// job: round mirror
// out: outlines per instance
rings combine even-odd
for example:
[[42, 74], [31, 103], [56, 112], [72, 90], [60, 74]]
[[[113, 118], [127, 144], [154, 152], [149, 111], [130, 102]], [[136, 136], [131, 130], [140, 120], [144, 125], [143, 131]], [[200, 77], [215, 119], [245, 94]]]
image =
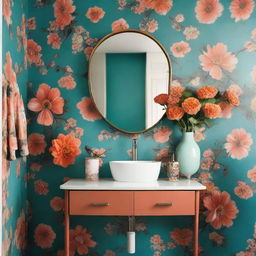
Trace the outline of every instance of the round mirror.
[[125, 133], [141, 133], [146, 131], [156, 125], [161, 119], [165, 112], [162, 107], [154, 102], [154, 97], [161, 93], [168, 93], [171, 76], [171, 67], [169, 57], [163, 46], [149, 34], [136, 30], [126, 30], [113, 33], [106, 36], [97, 44], [92, 53], [89, 62], [89, 82], [90, 92], [96, 107], [104, 119], [113, 127]]

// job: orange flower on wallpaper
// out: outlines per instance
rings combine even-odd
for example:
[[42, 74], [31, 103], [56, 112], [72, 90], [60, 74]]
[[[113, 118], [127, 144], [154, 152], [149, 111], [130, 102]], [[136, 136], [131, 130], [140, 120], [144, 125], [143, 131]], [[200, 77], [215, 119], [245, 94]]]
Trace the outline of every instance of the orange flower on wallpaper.
[[96, 242], [91, 239], [92, 237], [93, 236], [89, 233], [88, 233], [87, 229], [82, 227], [81, 225], [77, 225], [75, 228], [70, 230], [70, 255], [73, 256], [76, 254], [76, 251], [79, 255], [83, 255], [88, 254], [89, 250], [89, 247], [94, 247], [96, 246]]
[[220, 229], [222, 226], [229, 227], [233, 225], [233, 221], [237, 216], [238, 210], [235, 203], [230, 197], [229, 193], [225, 192], [217, 191], [213, 191], [210, 196], [208, 196], [203, 199], [203, 203], [207, 210], [206, 213], [207, 216], [206, 221], [216, 229]]
[[253, 195], [253, 191], [251, 187], [244, 182], [240, 181], [237, 182], [238, 186], [234, 188], [234, 192], [239, 198], [243, 199], [247, 199], [252, 197]]
[[17, 220], [15, 234], [14, 233], [16, 247], [21, 250], [25, 250], [26, 248], [27, 243], [26, 239], [27, 231], [27, 224], [26, 222], [24, 210], [22, 210], [20, 214], [20, 215]]
[[194, 115], [198, 113], [200, 111], [201, 105], [198, 99], [197, 99], [193, 97], [188, 97], [190, 98], [187, 98], [183, 101], [182, 106], [183, 109], [187, 114]]
[[166, 15], [168, 11], [169, 12], [173, 5], [173, 1], [171, 0], [144, 0], [144, 6], [147, 8], [153, 9], [155, 12], [161, 15]]
[[252, 182], [256, 183], [256, 167], [255, 165], [252, 169], [247, 172], [247, 176]]
[[170, 49], [172, 53], [175, 57], [181, 58], [185, 57], [185, 55], [191, 51], [191, 49], [189, 43], [188, 43], [184, 41], [179, 41], [181, 42], [174, 43], [170, 48]]
[[4, 65], [5, 77], [11, 85], [17, 84], [16, 83], [16, 74], [12, 67], [12, 60], [9, 50], [6, 54], [6, 63]]
[[210, 103], [206, 103], [203, 108], [203, 110], [205, 117], [212, 119], [216, 119], [216, 118], [220, 117], [220, 116], [222, 112], [221, 107], [217, 104]]
[[182, 107], [177, 106], [169, 105], [166, 112], [167, 116], [168, 119], [171, 120], [180, 120], [183, 116], [184, 115], [184, 111]]
[[86, 15], [85, 15], [91, 22], [96, 23], [104, 17], [105, 13], [103, 9], [96, 6], [94, 7], [92, 7], [88, 9]]
[[112, 31], [115, 32], [122, 30], [124, 30], [129, 28], [129, 26], [125, 19], [121, 18], [117, 20], [112, 23]]
[[52, 140], [52, 145], [49, 149], [50, 152], [54, 159], [53, 160], [54, 164], [59, 165], [63, 167], [66, 167], [74, 163], [77, 155], [81, 154], [79, 147], [81, 143], [80, 139], [76, 138], [73, 134], [63, 135], [65, 134], [59, 134], [57, 138]]
[[254, 65], [251, 72], [251, 75], [253, 83], [255, 83], [256, 85], [256, 65]]
[[42, 49], [40, 45], [37, 44], [34, 40], [30, 39], [28, 40], [27, 41], [27, 49], [26, 54], [27, 60], [28, 60], [30, 64], [34, 64], [38, 66], [42, 65], [42, 61], [41, 58], [42, 54], [40, 54], [41, 49]]
[[10, 0], [3, 0], [3, 15], [6, 22], [8, 26], [12, 24], [11, 15], [12, 17], [11, 4]]
[[154, 132], [153, 137], [154, 141], [159, 143], [163, 143], [168, 142], [169, 138], [172, 133], [172, 129], [171, 131], [170, 128], [166, 126], [161, 126], [160, 128], [155, 131], [157, 132]]
[[249, 19], [253, 11], [255, 5], [254, 0], [232, 0], [231, 4], [230, 5], [231, 18], [234, 18], [236, 22], [240, 21], [241, 20], [245, 20]]
[[57, 33], [50, 33], [47, 37], [48, 41], [47, 39], [47, 44], [51, 45], [53, 49], [60, 49], [61, 41], [61, 39]]
[[90, 121], [94, 121], [98, 119], [101, 119], [101, 117], [96, 108], [95, 109], [95, 105], [92, 99], [90, 98], [83, 97], [81, 101], [78, 104], [77, 102], [77, 107], [80, 111], [81, 116], [82, 114], [83, 119]]
[[225, 44], [221, 43], [217, 43], [216, 45], [212, 46], [207, 45], [207, 51], [204, 51], [202, 55], [199, 56], [199, 60], [201, 61], [201, 65], [203, 70], [209, 72], [210, 76], [215, 79], [217, 80], [221, 80], [222, 78], [222, 69], [231, 72], [234, 70], [238, 61], [234, 54], [227, 52], [227, 47]]
[[200, 88], [197, 91], [197, 95], [199, 99], [209, 99], [213, 98], [217, 95], [218, 91], [218, 89], [212, 86], [204, 86]]
[[74, 1], [70, 0], [56, 0], [54, 4], [54, 15], [56, 19], [56, 23], [59, 29], [63, 30], [65, 26], [69, 25], [73, 19], [72, 13], [75, 11], [76, 7], [72, 5]]
[[60, 96], [60, 92], [58, 88], [52, 88], [46, 84], [44, 83], [39, 85], [39, 87], [36, 94], [36, 97], [32, 98], [28, 103], [28, 109], [34, 112], [38, 112], [37, 123], [45, 126], [49, 126], [53, 124], [54, 119], [53, 114], [63, 114], [64, 103], [64, 99]]
[[242, 128], [238, 129], [234, 129], [231, 133], [227, 135], [226, 140], [227, 141], [224, 145], [224, 149], [225, 148], [227, 153], [231, 158], [240, 160], [241, 159], [247, 157], [250, 150], [250, 148], [253, 142], [253, 140], [250, 133], [248, 133]]
[[56, 235], [54, 231], [52, 230], [51, 226], [44, 224], [39, 224], [36, 228], [34, 234], [34, 238], [36, 245], [44, 249], [49, 248], [51, 248], [54, 241], [56, 237]]
[[231, 90], [228, 90], [224, 92], [223, 96], [227, 99], [230, 104], [234, 106], [238, 106], [240, 105], [240, 101], [237, 95]]
[[74, 79], [71, 75], [67, 75], [69, 76], [65, 76], [59, 79], [58, 82], [59, 86], [63, 88], [65, 88], [69, 90], [74, 89], [76, 87], [76, 83]]
[[48, 183], [42, 180], [38, 180], [34, 181], [34, 188], [36, 193], [40, 195], [47, 195], [49, 191], [48, 187]]
[[172, 238], [177, 245], [183, 246], [187, 246], [192, 242], [193, 234], [191, 230], [189, 229], [181, 229], [177, 228], [170, 232], [171, 239]]
[[41, 134], [35, 133], [33, 133], [28, 136], [28, 146], [30, 155], [39, 155], [45, 152], [45, 149], [47, 145], [45, 141], [45, 136]]
[[196, 17], [200, 23], [209, 24], [215, 23], [214, 22], [218, 19], [217, 18], [221, 16], [224, 8], [223, 9], [223, 5], [218, 1], [220, 0], [198, 0], [195, 9]]
[[168, 94], [161, 94], [157, 95], [154, 99], [154, 102], [158, 104], [163, 105], [167, 104], [167, 103], [169, 96]]
[[53, 210], [57, 212], [59, 211], [63, 211], [64, 209], [64, 204], [65, 206], [64, 200], [63, 198], [56, 196], [50, 201], [50, 205]]

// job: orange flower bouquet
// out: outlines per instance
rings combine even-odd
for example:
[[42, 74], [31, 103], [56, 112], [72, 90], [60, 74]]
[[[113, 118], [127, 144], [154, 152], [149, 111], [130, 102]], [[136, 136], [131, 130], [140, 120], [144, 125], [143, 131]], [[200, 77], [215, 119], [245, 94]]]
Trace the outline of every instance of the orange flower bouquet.
[[171, 86], [169, 94], [161, 94], [155, 97], [154, 100], [157, 103], [165, 107], [166, 113], [168, 119], [177, 121], [180, 129], [184, 132], [191, 132], [204, 126], [210, 126], [210, 120], [222, 117], [222, 112], [224, 107], [231, 106], [232, 108], [235, 106], [239, 106], [240, 102], [238, 97], [232, 90], [228, 90], [222, 93], [216, 88], [212, 86], [204, 86], [195, 91], [190, 90], [185, 88], [181, 86]]

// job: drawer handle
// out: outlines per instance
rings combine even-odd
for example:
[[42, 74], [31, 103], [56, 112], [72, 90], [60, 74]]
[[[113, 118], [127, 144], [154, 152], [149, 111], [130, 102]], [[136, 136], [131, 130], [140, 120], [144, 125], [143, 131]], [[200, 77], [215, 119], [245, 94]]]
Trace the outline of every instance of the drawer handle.
[[106, 203], [108, 202], [104, 203], [92, 203], [93, 206], [110, 206], [110, 203]]
[[156, 203], [156, 206], [172, 206], [172, 203]]

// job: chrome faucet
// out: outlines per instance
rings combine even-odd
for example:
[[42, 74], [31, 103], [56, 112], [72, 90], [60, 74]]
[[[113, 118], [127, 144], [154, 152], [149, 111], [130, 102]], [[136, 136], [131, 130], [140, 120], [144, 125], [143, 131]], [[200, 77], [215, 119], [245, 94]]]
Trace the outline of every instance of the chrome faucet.
[[132, 139], [132, 159], [133, 161], [137, 161], [138, 155], [137, 151], [138, 149], [137, 143], [137, 139]]

